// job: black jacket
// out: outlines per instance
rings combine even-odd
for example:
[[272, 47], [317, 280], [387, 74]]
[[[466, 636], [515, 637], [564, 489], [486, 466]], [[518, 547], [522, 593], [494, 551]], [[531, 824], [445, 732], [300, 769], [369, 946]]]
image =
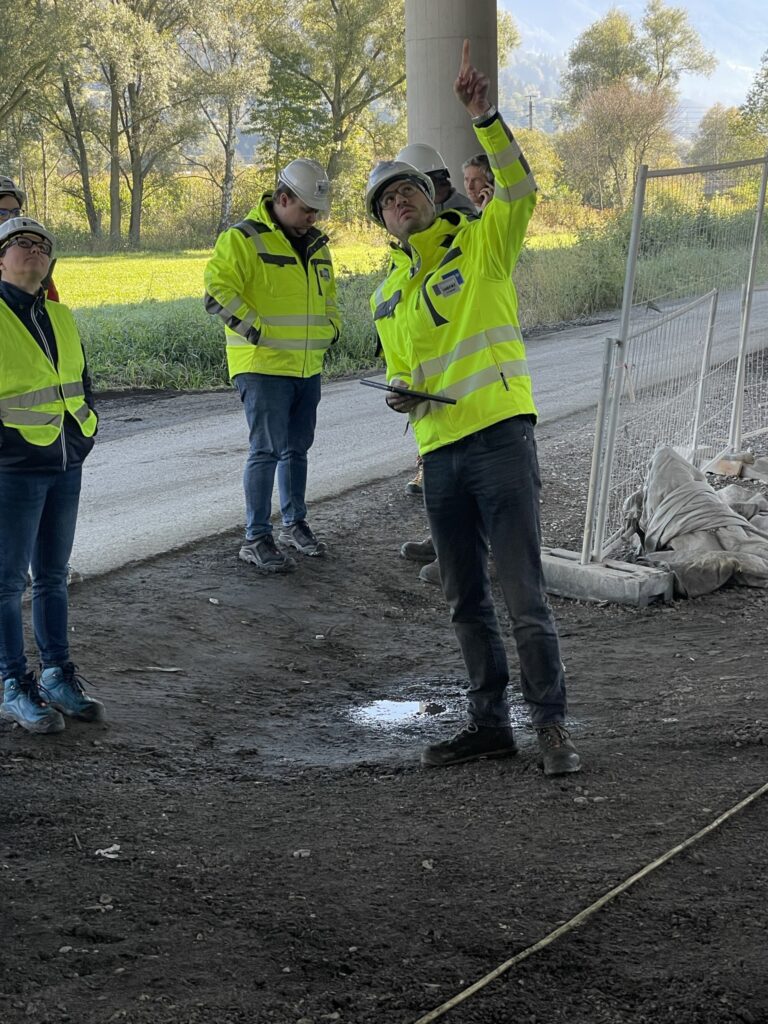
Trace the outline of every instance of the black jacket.
[[[32, 445], [26, 442], [18, 430], [4, 427], [0, 421], [0, 471], [21, 471], [62, 470], [80, 465], [92, 449], [95, 440], [84, 436], [77, 421], [68, 413], [64, 417], [63, 433], [53, 444], [45, 446]], [[43, 331], [46, 343], [55, 365], [58, 365], [58, 352], [53, 328], [45, 307], [45, 300], [42, 291], [37, 295], [32, 295], [0, 279], [0, 298], [18, 318], [48, 357], [46, 349], [33, 323], [32, 312], [34, 307], [35, 319]], [[93, 390], [86, 363], [83, 373], [83, 385], [86, 403], [93, 410]], [[0, 347], [9, 341], [0, 336]]]

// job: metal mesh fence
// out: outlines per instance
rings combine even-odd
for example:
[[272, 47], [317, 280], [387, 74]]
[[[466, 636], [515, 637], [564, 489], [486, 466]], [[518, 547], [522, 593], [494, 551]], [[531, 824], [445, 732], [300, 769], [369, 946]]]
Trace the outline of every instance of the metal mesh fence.
[[676, 447], [701, 466], [726, 450], [733, 435], [735, 390], [737, 385], [740, 349], [743, 354], [743, 415], [746, 435], [768, 434], [768, 364], [766, 360], [768, 289], [754, 289], [755, 276], [763, 267], [756, 263], [756, 228], [765, 198], [765, 160], [704, 168], [641, 172], [636, 197], [620, 333], [606, 353], [605, 392], [598, 424], [584, 551], [599, 559], [615, 547], [623, 528], [623, 504], [641, 485], [651, 458], [659, 444]]

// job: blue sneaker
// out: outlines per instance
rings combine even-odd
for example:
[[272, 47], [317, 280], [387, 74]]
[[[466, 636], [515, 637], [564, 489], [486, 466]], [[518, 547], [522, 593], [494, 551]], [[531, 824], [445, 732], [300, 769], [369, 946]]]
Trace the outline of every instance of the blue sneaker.
[[104, 704], [85, 694], [83, 683], [87, 681], [77, 674], [77, 666], [69, 662], [61, 666], [47, 668], [42, 671], [40, 679], [40, 690], [51, 705], [64, 715], [86, 722], [102, 722], [105, 718]]
[[10, 677], [4, 681], [3, 701], [0, 705], [0, 717], [6, 720], [15, 722], [27, 731], [34, 733], [57, 733], [63, 731], [65, 727], [64, 719], [61, 714], [46, 702], [41, 695], [33, 672], [29, 672], [18, 679]]

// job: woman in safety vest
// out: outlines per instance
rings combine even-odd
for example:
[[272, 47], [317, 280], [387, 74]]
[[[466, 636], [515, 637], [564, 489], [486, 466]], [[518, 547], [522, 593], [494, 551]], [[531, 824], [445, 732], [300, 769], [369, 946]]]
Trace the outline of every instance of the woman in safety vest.
[[[0, 221], [0, 668], [3, 684], [0, 716], [34, 733], [52, 733], [64, 730], [64, 715], [90, 722], [104, 720], [104, 705], [85, 694], [82, 682], [69, 656], [67, 616], [67, 569], [75, 532], [83, 462], [92, 448], [97, 422], [84, 353], [73, 316], [65, 306], [47, 300], [42, 287], [51, 265], [55, 239], [44, 226], [29, 218], [18, 216]], [[41, 662], [40, 679], [27, 667], [22, 624], [22, 598], [30, 568], [32, 580], [32, 621]]]

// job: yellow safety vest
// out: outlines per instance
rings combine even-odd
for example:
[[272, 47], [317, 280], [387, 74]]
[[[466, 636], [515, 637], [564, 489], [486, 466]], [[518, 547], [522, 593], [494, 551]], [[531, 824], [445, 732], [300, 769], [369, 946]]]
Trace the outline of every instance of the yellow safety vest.
[[409, 237], [410, 254], [393, 243], [389, 274], [371, 298], [371, 307], [387, 365], [388, 381], [458, 400], [455, 406], [424, 400], [410, 416], [421, 455], [504, 419], [521, 414], [537, 415], [517, 312], [517, 296], [511, 278], [536, 201], [536, 185], [527, 163], [504, 121], [497, 115], [487, 126], [474, 128], [493, 168], [496, 192], [479, 219], [451, 210], [438, 215], [430, 227]]
[[69, 412], [78, 424], [84, 436], [91, 437], [96, 432], [97, 418], [85, 401], [82, 377], [85, 365], [85, 358], [75, 322], [69, 309], [57, 302], [47, 302], [45, 307], [52, 325], [57, 347], [58, 365], [54, 366], [37, 341], [4, 301], [0, 299], [0, 418], [5, 428], [17, 429], [27, 443], [38, 446], [47, 446], [55, 442], [61, 434], [65, 413]]
[[340, 335], [334, 272], [326, 236], [312, 227], [307, 250], [307, 268], [279, 226], [273, 221], [267, 204], [271, 202], [271, 194], [266, 194], [245, 220], [220, 234], [205, 272], [206, 310], [224, 319], [230, 377], [246, 372], [299, 377], [313, 376], [321, 372], [325, 351]]

